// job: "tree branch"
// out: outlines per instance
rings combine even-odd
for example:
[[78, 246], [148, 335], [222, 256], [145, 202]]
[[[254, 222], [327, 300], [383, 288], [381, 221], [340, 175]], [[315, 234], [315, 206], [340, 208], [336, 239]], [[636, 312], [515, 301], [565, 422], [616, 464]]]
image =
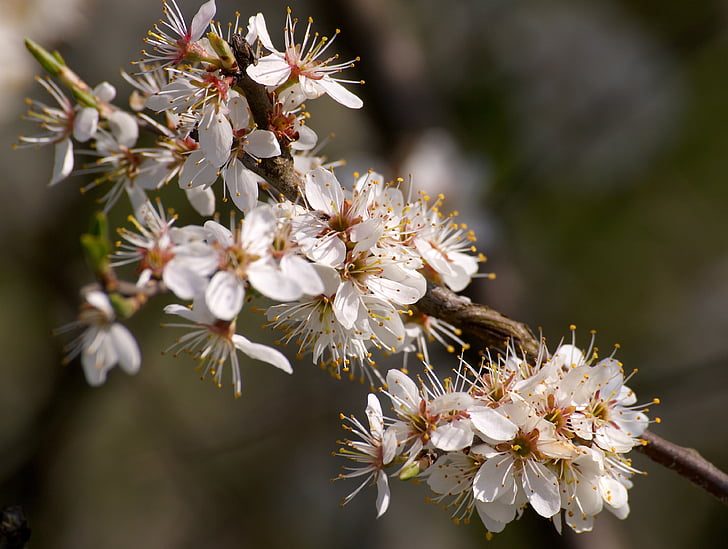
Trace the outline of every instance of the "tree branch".
[[538, 355], [539, 342], [527, 325], [511, 319], [484, 305], [473, 303], [469, 298], [457, 294], [443, 286], [428, 282], [428, 289], [426, 294], [416, 305], [421, 312], [445, 321], [482, 340], [487, 347], [503, 348], [509, 341], [517, 348], [534, 357]]
[[646, 430], [641, 437], [648, 443], [643, 446], [637, 447], [638, 450], [654, 461], [674, 471], [717, 498], [724, 504], [728, 505], [728, 475], [716, 467], [710, 462], [701, 456], [695, 449], [682, 447], [666, 440]]

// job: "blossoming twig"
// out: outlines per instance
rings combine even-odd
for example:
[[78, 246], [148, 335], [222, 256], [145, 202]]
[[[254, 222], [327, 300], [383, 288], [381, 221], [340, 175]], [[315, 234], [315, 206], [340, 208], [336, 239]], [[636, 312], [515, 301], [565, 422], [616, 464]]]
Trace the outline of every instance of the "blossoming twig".
[[[427, 294], [416, 304], [422, 312], [445, 321], [482, 340], [487, 346], [500, 347], [508, 340], [533, 358], [538, 354], [539, 342], [531, 329], [524, 323], [511, 319], [484, 305], [472, 302], [467, 297], [456, 294], [443, 286], [428, 282]], [[696, 452], [669, 442], [646, 430], [642, 437], [648, 444], [636, 448], [653, 460], [677, 472], [716, 497], [724, 503], [728, 503], [728, 476]], [[281, 157], [259, 160], [259, 162], [248, 160], [248, 167], [266, 179], [268, 183], [290, 200], [296, 200], [298, 188], [302, 188], [302, 181], [293, 168], [292, 160]], [[272, 113], [273, 106], [262, 86], [246, 76], [240, 81], [246, 92], [255, 120], [261, 125], [267, 118], [266, 108]], [[241, 37], [233, 40], [233, 49], [239, 64], [244, 67], [252, 62], [252, 52], [246, 41]]]
[[[117, 321], [133, 316], [153, 296], [169, 291], [185, 304], [168, 305], [164, 310], [189, 322], [168, 325], [188, 330], [167, 349], [188, 352], [200, 362], [200, 370], [221, 386], [223, 373], [230, 371], [236, 397], [243, 387], [237, 351], [291, 374], [289, 359], [279, 351], [236, 333], [238, 316], [246, 303], [261, 296], [279, 303], [263, 311], [270, 327], [284, 332], [277, 343], [291, 343], [337, 377], [368, 379], [373, 391], [381, 383], [397, 417], [384, 417], [376, 395], [370, 395], [367, 410], [369, 428], [350, 415], [345, 428], [362, 440], [345, 442], [338, 454], [356, 462], [341, 478], [366, 477], [345, 503], [369, 483], [378, 485], [380, 516], [389, 504], [388, 468], [396, 466], [401, 480], [421, 475], [436, 495], [432, 500], [454, 509], [453, 520], [468, 520], [475, 510], [489, 531], [498, 532], [529, 505], [541, 516], [580, 532], [591, 530], [594, 516], [606, 508], [621, 519], [629, 514], [627, 491], [637, 473], [626, 454], [636, 447], [728, 504], [728, 477], [699, 455], [648, 432], [647, 404], [638, 404], [621, 363], [612, 356], [599, 360], [592, 343], [586, 351], [562, 343], [552, 354], [528, 326], [456, 293], [468, 286], [484, 256], [475, 252], [473, 232], [440, 211], [442, 196], [433, 202], [426, 193], [411, 201], [397, 185], [372, 172], [356, 177], [353, 189], [346, 191], [324, 159], [316, 156], [317, 133], [308, 126], [304, 102], [326, 94], [345, 107], [360, 108], [364, 102], [341, 83], [358, 83], [337, 76], [359, 59], [342, 62], [329, 50], [331, 39], [312, 32], [309, 18], [302, 43], [295, 42], [296, 19], [288, 11], [283, 52], [273, 45], [262, 14], [250, 17], [246, 36], [236, 21], [224, 38], [222, 27], [213, 21], [215, 0], [204, 3], [188, 26], [174, 0], [168, 0], [166, 29], [156, 26], [147, 41], [154, 49], [141, 64], [146, 73], [127, 77], [139, 94], [134, 115], [110, 104], [116, 91], [106, 82], [91, 90], [56, 57], [35, 46], [30, 51], [75, 94], [75, 105], [52, 81], [40, 81], [59, 106], [36, 104], [30, 114], [49, 133], [20, 139], [22, 144], [55, 144], [54, 184], [73, 171], [73, 141], [90, 142], [96, 162], [82, 171], [100, 174], [91, 186], [109, 181], [105, 212], [126, 192], [132, 204], [134, 230], [119, 229], [122, 241], [113, 255], [103, 213], [82, 241], [98, 284], [81, 289], [84, 302], [78, 321], [67, 326], [84, 330], [69, 348], [68, 359], [80, 355], [90, 384], [102, 384], [114, 364], [133, 374], [141, 364], [139, 348], [131, 333]], [[177, 215], [152, 206], [146, 195], [175, 179], [197, 212], [209, 218], [216, 209], [213, 187], [221, 178], [224, 198], [244, 214], [240, 221], [231, 213], [229, 228], [210, 218], [203, 225], [174, 226]], [[430, 366], [425, 341], [435, 339], [451, 351], [470, 348], [462, 333], [483, 341], [485, 349], [481, 366], [470, 366], [463, 356], [453, 378], [439, 380]], [[425, 380], [412, 381], [403, 369], [381, 374], [373, 357], [376, 351], [414, 353], [425, 363]], [[120, 280], [114, 268], [136, 264], [137, 283]], [[138, 129], [151, 129], [156, 139], [151, 147], [137, 147]], [[260, 187], [274, 200], [258, 202]]]

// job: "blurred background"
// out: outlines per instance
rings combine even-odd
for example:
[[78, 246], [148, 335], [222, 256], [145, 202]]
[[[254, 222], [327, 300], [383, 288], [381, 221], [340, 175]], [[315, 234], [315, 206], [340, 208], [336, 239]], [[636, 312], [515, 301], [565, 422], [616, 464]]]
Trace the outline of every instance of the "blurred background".
[[[474, 228], [495, 280], [475, 280], [468, 295], [542, 331], [554, 347], [574, 323], [584, 346], [593, 328], [603, 352], [620, 343], [619, 359], [640, 373], [629, 382], [644, 403], [657, 395], [663, 402], [650, 413], [663, 419], [652, 431], [676, 443], [695, 448], [722, 469], [728, 469], [726, 406], [728, 373], [728, 1], [665, 2], [656, 0], [561, 1], [557, 0], [464, 0], [444, 4], [436, 0], [218, 1], [217, 20], [228, 21], [264, 10], [273, 41], [281, 47], [286, 4], [301, 19], [314, 15], [316, 30], [328, 35], [341, 28], [337, 44], [343, 58], [362, 57], [350, 77], [367, 83], [352, 89], [364, 98], [365, 109], [350, 112], [326, 98], [310, 103], [311, 127], [321, 135], [335, 134], [323, 153], [349, 162], [337, 175], [348, 184], [351, 172], [373, 168], [448, 197], [445, 206]], [[25, 35], [60, 53], [92, 85], [107, 79], [118, 87], [120, 106], [129, 92], [118, 73], [139, 57], [143, 35], [161, 15], [161, 5], [147, 0], [3, 0], [0, 6], [4, 65], [0, 78], [0, 157], [4, 177], [0, 193], [0, 505], [22, 504], [31, 524], [31, 548], [389, 548], [476, 548], [487, 543], [480, 522], [455, 527], [445, 512], [425, 503], [427, 487], [393, 481], [391, 509], [375, 521], [375, 490], [365, 491], [342, 511], [338, 504], [357, 484], [328, 481], [340, 471], [341, 460], [330, 456], [343, 436], [338, 413], [363, 415], [367, 389], [354, 382], [337, 382], [305, 360], [294, 363], [293, 377], [256, 362], [243, 364], [244, 397], [199, 380], [191, 360], [159, 355], [179, 334], [158, 328], [165, 299], [159, 298], [128, 324], [139, 339], [145, 362], [133, 379], [115, 369], [101, 389], [87, 387], [78, 363], [60, 367], [64, 339], [51, 336], [51, 330], [75, 318], [79, 287], [91, 281], [78, 241], [94, 210], [93, 200], [79, 196], [80, 176], [49, 189], [53, 150], [11, 149], [18, 135], [35, 135], [38, 128], [20, 120], [26, 95], [47, 101], [31, 77], [41, 72], [21, 45]], [[726, 507], [679, 477], [637, 453], [633, 463], [647, 473], [630, 492], [631, 516], [622, 522], [603, 512], [591, 534], [557, 536], [550, 524], [528, 512], [491, 541], [488, 547], [651, 548], [714, 547], [728, 536]], [[251, 339], [272, 340], [252, 315], [238, 325]], [[200, 2], [180, 0], [189, 23]], [[111, 222], [123, 226], [126, 205], [118, 204]], [[437, 356], [443, 372], [455, 364], [452, 356]]]

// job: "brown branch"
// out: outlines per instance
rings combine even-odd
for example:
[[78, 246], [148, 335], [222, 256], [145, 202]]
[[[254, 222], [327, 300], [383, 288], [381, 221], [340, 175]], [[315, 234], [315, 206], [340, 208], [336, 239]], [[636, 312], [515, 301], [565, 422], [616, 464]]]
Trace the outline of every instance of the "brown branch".
[[[256, 62], [255, 54], [243, 35], [235, 33], [231, 38], [231, 45], [240, 71], [236, 75], [236, 86], [240, 88], [246, 97], [252, 113], [253, 119], [259, 128], [268, 130], [270, 118], [274, 105], [265, 87], [252, 80], [245, 71], [247, 67]], [[302, 182], [300, 177], [293, 168], [293, 162], [288, 144], [281, 141], [281, 156], [271, 158], [257, 159], [247, 155], [241, 160], [246, 167], [262, 177], [270, 184], [284, 197], [294, 203], [298, 201], [302, 187]]]
[[728, 505], [728, 475], [716, 467], [710, 462], [701, 456], [695, 449], [682, 447], [666, 440], [651, 432], [647, 431], [640, 436], [648, 443], [637, 448], [641, 452], [654, 461], [674, 471], [684, 477], [697, 486], [705, 490], [723, 503]]
[[527, 325], [511, 319], [484, 305], [474, 303], [468, 298], [457, 294], [443, 286], [428, 283], [428, 290], [426, 294], [417, 304], [418, 309], [426, 314], [443, 320], [482, 340], [487, 347], [504, 348], [509, 341], [517, 348], [534, 357], [538, 355], [539, 342]]

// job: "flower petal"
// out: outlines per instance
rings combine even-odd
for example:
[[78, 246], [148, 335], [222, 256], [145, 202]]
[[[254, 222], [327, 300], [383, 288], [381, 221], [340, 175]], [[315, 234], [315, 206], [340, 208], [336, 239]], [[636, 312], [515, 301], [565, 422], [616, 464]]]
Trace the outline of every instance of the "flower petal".
[[214, 316], [222, 320], [231, 320], [239, 313], [242, 308], [245, 295], [245, 290], [244, 286], [238, 278], [234, 274], [224, 271], [219, 271], [212, 278], [209, 283], [205, 292], [205, 301], [209, 309]]
[[70, 138], [66, 138], [56, 143], [55, 148], [53, 174], [49, 184], [54, 185], [68, 177], [73, 169], [74, 163], [73, 144]]
[[251, 358], [268, 363], [282, 370], [290, 375], [293, 371], [289, 361], [281, 352], [271, 347], [261, 344], [252, 342], [243, 336], [235, 333], [232, 338], [235, 347]]
[[192, 20], [189, 33], [191, 42], [195, 42], [200, 39], [210, 23], [216, 12], [215, 0], [209, 0], [200, 7]]
[[344, 199], [344, 193], [339, 182], [331, 171], [318, 167], [305, 175], [305, 191], [306, 197], [312, 209], [324, 212], [330, 215], [334, 215], [338, 214]]
[[280, 155], [281, 151], [279, 143], [274, 133], [268, 130], [254, 130], [246, 136], [244, 151], [257, 158], [268, 158]]
[[287, 81], [291, 73], [291, 68], [282, 56], [274, 53], [258, 60], [257, 64], [248, 66], [246, 70], [248, 75], [257, 83], [267, 86], [279, 86]]
[[251, 171], [244, 167], [242, 163], [236, 158], [225, 167], [222, 171], [222, 175], [226, 185], [230, 193], [230, 197], [237, 208], [245, 212], [251, 209], [256, 205], [258, 197], [258, 182], [259, 178]]
[[334, 80], [328, 77], [325, 77], [317, 81], [318, 86], [324, 89], [326, 93], [336, 101], [344, 106], [354, 109], [358, 109], [363, 107], [363, 100], [348, 90], [343, 86]]
[[118, 357], [118, 362], [121, 368], [128, 374], [134, 374], [139, 370], [141, 363], [141, 356], [139, 348], [135, 338], [127, 328], [120, 324], [114, 323], [109, 330], [111, 342]]
[[377, 488], [377, 497], [376, 502], [377, 514], [377, 518], [381, 517], [387, 510], [390, 502], [390, 489], [388, 483], [388, 477], [383, 473], [381, 471], [376, 480]]
[[186, 188], [184, 189], [188, 200], [195, 210], [202, 216], [210, 216], [214, 213], [215, 207], [215, 196], [213, 191], [208, 187], [197, 186], [199, 187]]

